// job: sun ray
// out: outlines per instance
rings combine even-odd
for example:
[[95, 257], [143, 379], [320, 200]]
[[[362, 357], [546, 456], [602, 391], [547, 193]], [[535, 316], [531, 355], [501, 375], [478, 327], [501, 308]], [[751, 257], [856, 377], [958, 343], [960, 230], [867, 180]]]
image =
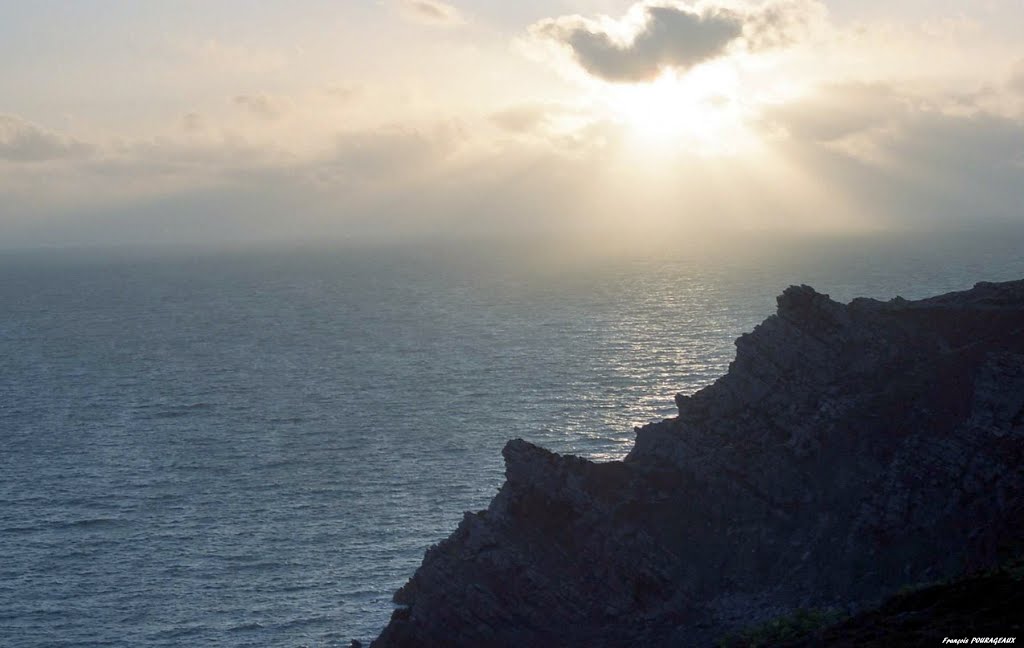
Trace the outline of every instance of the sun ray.
[[632, 84], [605, 84], [602, 93], [605, 105], [613, 120], [623, 125], [640, 146], [651, 149], [681, 150], [704, 155], [731, 155], [747, 149], [754, 139], [745, 122], [747, 109], [740, 95], [737, 73], [731, 66], [723, 64], [707, 64], [683, 74], [667, 71], [651, 82]]

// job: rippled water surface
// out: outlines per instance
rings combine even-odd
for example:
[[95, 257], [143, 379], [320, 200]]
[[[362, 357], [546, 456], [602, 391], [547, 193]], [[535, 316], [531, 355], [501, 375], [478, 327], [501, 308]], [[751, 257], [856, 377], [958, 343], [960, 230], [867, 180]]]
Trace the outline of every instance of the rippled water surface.
[[1024, 277], [1020, 236], [856, 247], [808, 242], [737, 259], [715, 252], [644, 259], [637, 256], [572, 263], [533, 260], [506, 249], [494, 254], [454, 248], [256, 251], [241, 253], [44, 252], [0, 254], [0, 557], [0, 644], [15, 646], [340, 646], [376, 635], [390, 614], [390, 595], [415, 570], [426, 547], [449, 534], [465, 510], [483, 508], [502, 481], [501, 448], [508, 438], [522, 437], [556, 450], [603, 460], [621, 457], [629, 450], [635, 425], [673, 415], [673, 394], [705, 386], [724, 371], [733, 354], [733, 339], [774, 311], [774, 297], [790, 283], [808, 283], [845, 301], [857, 295], [919, 297], [988, 281]]

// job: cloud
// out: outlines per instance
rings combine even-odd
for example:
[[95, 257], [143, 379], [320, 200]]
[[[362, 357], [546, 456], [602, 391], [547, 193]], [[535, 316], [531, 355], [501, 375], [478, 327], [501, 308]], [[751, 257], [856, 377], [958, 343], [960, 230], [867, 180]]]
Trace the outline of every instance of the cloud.
[[827, 10], [823, 4], [814, 0], [774, 0], [765, 3], [745, 13], [744, 38], [748, 47], [753, 51], [758, 51], [789, 46], [808, 38], [816, 28], [827, 21]]
[[254, 95], [239, 95], [234, 98], [234, 103], [243, 108], [251, 115], [266, 120], [275, 120], [283, 116], [288, 111], [288, 106], [286, 101], [263, 94], [256, 94]]
[[344, 133], [337, 138], [334, 149], [329, 156], [318, 163], [319, 171], [334, 174], [344, 185], [353, 183], [392, 186], [398, 180], [440, 167], [450, 155], [457, 151], [465, 136], [457, 125], [442, 124], [432, 129], [420, 129], [400, 127], [388, 127], [369, 131]]
[[596, 24], [581, 18], [556, 19], [539, 23], [534, 32], [569, 46], [578, 62], [588, 73], [608, 81], [621, 82], [639, 82], [653, 79], [665, 68], [687, 69], [704, 61], [721, 55], [730, 43], [742, 36], [742, 19], [733, 12], [724, 10], [709, 10], [699, 13], [682, 8], [664, 7], [644, 7], [647, 21], [630, 42], [622, 42]]
[[336, 84], [329, 84], [324, 90], [325, 94], [335, 100], [342, 102], [349, 102], [356, 98], [361, 92], [360, 87], [356, 85]]
[[1020, 59], [1012, 68], [1010, 79], [1010, 88], [1024, 95], [1024, 59]]
[[413, 21], [434, 26], [455, 26], [465, 24], [465, 20], [460, 11], [449, 4], [435, 0], [399, 0], [397, 6], [403, 16]]
[[608, 19], [595, 20], [579, 16], [569, 16], [544, 20], [531, 27], [531, 34], [557, 43], [569, 49], [581, 67], [593, 76], [612, 82], [642, 82], [654, 79], [666, 69], [687, 70], [706, 61], [726, 55], [731, 48], [744, 48], [754, 51], [785, 46], [798, 40], [823, 11], [820, 4], [812, 0], [774, 0], [754, 6], [704, 3], [696, 6], [682, 3], [644, 2], [635, 5], [619, 22]]
[[514, 133], [526, 133], [534, 131], [548, 123], [554, 114], [565, 111], [559, 106], [543, 103], [532, 103], [510, 107], [491, 114], [490, 121], [503, 130]]
[[780, 129], [788, 135], [797, 139], [821, 143], [834, 142], [869, 130], [884, 128], [905, 115], [911, 101], [908, 97], [900, 96], [891, 86], [881, 83], [846, 83], [825, 85], [809, 96], [795, 102], [782, 104], [766, 109], [762, 117], [762, 124], [767, 130]]
[[89, 156], [93, 150], [91, 146], [78, 140], [43, 128], [15, 116], [7, 115], [0, 115], [0, 159], [16, 162], [39, 162], [51, 160], [81, 158]]
[[805, 99], [767, 113], [763, 125], [778, 152], [795, 165], [839, 203], [859, 204], [865, 216], [895, 226], [943, 225], [990, 220], [1019, 221], [1024, 205], [1024, 193], [1019, 180], [1024, 169], [1024, 118], [989, 112], [979, 103], [964, 111], [964, 96], [920, 95], [889, 84], [834, 84]]
[[181, 123], [182, 127], [186, 132], [193, 133], [202, 132], [205, 128], [205, 122], [202, 116], [195, 112], [189, 112], [182, 117]]
[[295, 59], [295, 52], [291, 50], [249, 47], [232, 43], [211, 39], [203, 41], [184, 41], [178, 45], [185, 55], [208, 70], [214, 70], [236, 74], [264, 74], [285, 69]]

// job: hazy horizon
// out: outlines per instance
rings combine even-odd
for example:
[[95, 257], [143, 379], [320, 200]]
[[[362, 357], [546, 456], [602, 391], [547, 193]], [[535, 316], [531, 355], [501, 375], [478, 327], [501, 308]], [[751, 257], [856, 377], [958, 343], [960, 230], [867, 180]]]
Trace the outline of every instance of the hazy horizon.
[[384, 0], [372, 3], [210, 3], [94, 1], [73, 4], [44, 2], [0, 8], [0, 247], [131, 245], [239, 245], [308, 240], [366, 244], [395, 241], [525, 238], [593, 244], [672, 237], [846, 234], [966, 229], [1024, 223], [1024, 48], [1014, 27], [1024, 24], [1024, 5], [1006, 0], [970, 4], [911, 1], [900, 3], [798, 0], [676, 2], [672, 1], [442, 2], [438, 0]]

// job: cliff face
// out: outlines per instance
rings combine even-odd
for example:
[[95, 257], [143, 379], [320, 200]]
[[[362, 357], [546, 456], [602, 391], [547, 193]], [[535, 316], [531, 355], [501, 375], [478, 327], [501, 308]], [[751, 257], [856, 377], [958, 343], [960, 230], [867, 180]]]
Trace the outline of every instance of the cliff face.
[[991, 565], [1019, 548], [1024, 528], [1024, 281], [977, 285], [971, 290], [918, 301], [858, 299], [844, 306], [806, 286], [788, 288], [778, 299], [778, 312], [737, 341], [737, 355], [726, 376], [692, 396], [678, 395], [679, 417], [639, 428], [635, 447], [624, 461], [601, 464], [551, 453], [517, 439], [504, 448], [507, 481], [486, 511], [467, 515], [452, 536], [427, 552], [422, 566], [394, 598], [403, 606], [373, 646], [704, 645], [727, 632], [803, 607], [857, 608], [910, 583], [935, 580]]

